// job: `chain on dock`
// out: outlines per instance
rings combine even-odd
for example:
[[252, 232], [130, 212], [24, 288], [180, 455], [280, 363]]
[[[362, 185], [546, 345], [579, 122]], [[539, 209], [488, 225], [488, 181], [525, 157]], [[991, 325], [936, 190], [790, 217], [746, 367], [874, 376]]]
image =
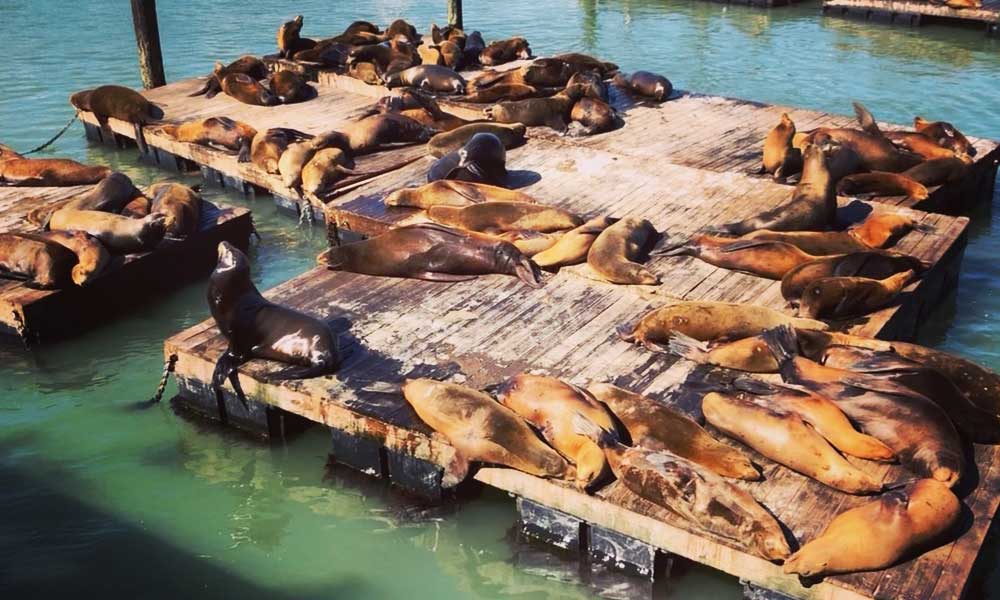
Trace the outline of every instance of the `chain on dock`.
[[305, 225], [312, 226], [314, 222], [314, 217], [310, 201], [304, 200], [299, 205], [299, 226]]
[[52, 144], [64, 134], [69, 128], [79, 117], [79, 111], [77, 111], [68, 123], [54, 136], [46, 142], [39, 146], [27, 152], [21, 153], [23, 155], [29, 155], [40, 151], [46, 148]]
[[30, 346], [30, 340], [27, 328], [20, 313], [17, 310], [12, 311], [14, 323], [16, 331], [26, 349]]
[[160, 402], [164, 393], [170, 374], [174, 372], [175, 366], [178, 359], [177, 354], [171, 354], [165, 362], [163, 371], [155, 394], [151, 401], [154, 403]]

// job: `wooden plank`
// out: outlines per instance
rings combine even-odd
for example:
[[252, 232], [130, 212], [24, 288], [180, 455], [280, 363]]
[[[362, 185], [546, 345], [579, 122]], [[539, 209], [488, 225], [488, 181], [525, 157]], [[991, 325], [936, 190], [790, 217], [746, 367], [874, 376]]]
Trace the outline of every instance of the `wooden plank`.
[[996, 3], [984, 2], [982, 8], [955, 9], [939, 4], [909, 0], [824, 0], [823, 10], [825, 14], [838, 15], [845, 11], [880, 11], [886, 13], [905, 15], [921, 15], [957, 21], [983, 22], [989, 24], [994, 24], [1000, 22], [1000, 6]]

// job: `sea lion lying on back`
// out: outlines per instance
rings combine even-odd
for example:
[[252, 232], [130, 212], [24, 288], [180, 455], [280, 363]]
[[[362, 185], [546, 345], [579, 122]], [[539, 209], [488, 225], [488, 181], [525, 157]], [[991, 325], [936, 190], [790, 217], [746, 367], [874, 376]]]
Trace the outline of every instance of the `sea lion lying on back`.
[[501, 187], [469, 182], [441, 179], [416, 188], [403, 188], [390, 193], [384, 200], [385, 206], [402, 206], [426, 209], [436, 206], [444, 206], [463, 207], [485, 202], [503, 202], [536, 203], [534, 198], [522, 192]]
[[111, 169], [104, 166], [90, 166], [68, 159], [39, 158], [41, 159], [25, 158], [6, 145], [0, 144], [0, 183], [21, 186], [63, 186], [82, 185], [98, 183], [111, 173]]
[[238, 162], [250, 162], [251, 143], [258, 132], [248, 124], [225, 117], [208, 117], [210, 118], [187, 121], [177, 125], [165, 125], [160, 128], [163, 133], [181, 142], [210, 146], [215, 146], [238, 152]]
[[65, 287], [71, 284], [71, 272], [77, 260], [76, 254], [59, 244], [28, 234], [0, 233], [0, 277], [25, 281], [26, 286], [37, 289], [55, 289]]
[[150, 102], [138, 92], [126, 87], [115, 85], [104, 85], [91, 90], [86, 90], [73, 94], [70, 99], [71, 104], [79, 110], [92, 112], [97, 119], [103, 131], [110, 132], [108, 125], [108, 117], [132, 123], [135, 129], [135, 140], [142, 154], [149, 153], [142, 131], [142, 126], [157, 120], [163, 117], [163, 111]]
[[245, 55], [227, 65], [217, 62], [212, 73], [207, 78], [202, 88], [188, 95], [192, 96], [204, 95], [210, 99], [222, 91], [220, 78], [233, 73], [240, 73], [245, 74], [256, 80], [267, 78], [269, 71], [266, 64], [255, 56]]

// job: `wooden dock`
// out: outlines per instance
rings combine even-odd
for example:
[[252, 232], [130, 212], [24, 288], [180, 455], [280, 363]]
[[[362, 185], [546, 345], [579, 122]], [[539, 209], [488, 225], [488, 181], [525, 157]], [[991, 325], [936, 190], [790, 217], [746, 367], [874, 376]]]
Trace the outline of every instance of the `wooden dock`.
[[[114, 313], [134, 308], [136, 302], [157, 292], [176, 288], [180, 283], [206, 275], [215, 265], [217, 258], [216, 247], [220, 241], [227, 241], [244, 249], [248, 246], [252, 225], [249, 211], [244, 208], [222, 207], [203, 201], [199, 231], [184, 240], [164, 240], [154, 251], [116, 257], [103, 274], [85, 287], [73, 286], [59, 290], [36, 290], [14, 281], [0, 279], [0, 334], [19, 335], [23, 330], [32, 343], [64, 336], [107, 320]], [[24, 218], [32, 209], [63, 201], [89, 191], [91, 186], [69, 187], [0, 187], [0, 232], [31, 231], [38, 229]]]
[[823, 15], [835, 16], [910, 26], [912, 27], [930, 23], [955, 24], [984, 28], [988, 36], [1000, 36], [1000, 0], [983, 0], [981, 9], [956, 9], [924, 0], [823, 0]]

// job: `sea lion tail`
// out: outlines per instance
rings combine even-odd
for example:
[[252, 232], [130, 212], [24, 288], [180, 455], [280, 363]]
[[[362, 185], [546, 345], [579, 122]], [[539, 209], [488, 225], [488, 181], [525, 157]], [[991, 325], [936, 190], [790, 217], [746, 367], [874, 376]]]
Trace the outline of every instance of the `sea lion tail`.
[[764, 341], [775, 358], [779, 365], [779, 370], [784, 374], [786, 365], [790, 365], [792, 360], [798, 355], [797, 342], [795, 331], [789, 325], [782, 325], [772, 329], [765, 330], [762, 335]]
[[883, 134], [879, 128], [872, 114], [859, 102], [855, 101], [852, 104], [857, 119], [862, 129], [868, 133], [879, 136], [883, 136]]
[[688, 255], [694, 251], [695, 249], [690, 240], [684, 242], [663, 247], [650, 252], [650, 256], [675, 256]]

